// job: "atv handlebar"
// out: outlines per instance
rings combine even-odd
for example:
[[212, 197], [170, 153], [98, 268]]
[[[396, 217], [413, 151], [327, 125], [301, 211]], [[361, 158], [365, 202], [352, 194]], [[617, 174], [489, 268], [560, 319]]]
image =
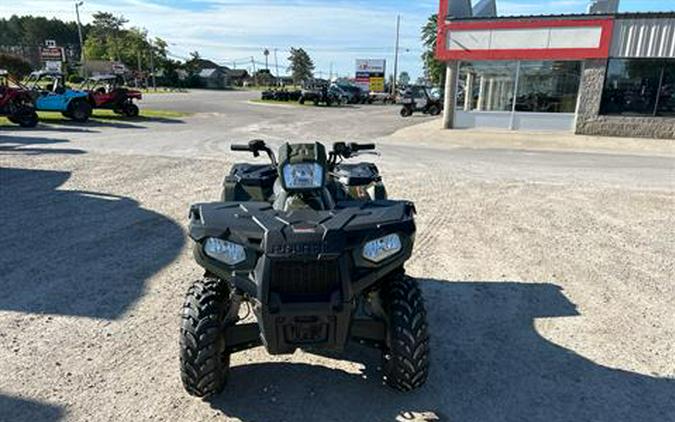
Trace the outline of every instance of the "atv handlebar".
[[332, 154], [337, 157], [349, 158], [357, 154], [358, 152], [363, 151], [375, 150], [376, 146], [372, 143], [366, 144], [350, 143], [338, 142], [333, 145], [333, 149]]
[[375, 144], [361, 144], [353, 143], [349, 145], [353, 150], [358, 151], [360, 151], [375, 150], [376, 148]]
[[239, 144], [232, 144], [230, 147], [231, 151], [246, 152], [252, 152], [255, 158], [260, 157], [260, 152], [264, 152], [269, 156], [270, 160], [275, 167], [277, 166], [277, 162], [274, 153], [266, 144], [263, 140], [255, 139], [257, 140], [251, 140], [247, 145]]
[[246, 152], [252, 152], [249, 146], [249, 145], [234, 144], [230, 146], [231, 151]]

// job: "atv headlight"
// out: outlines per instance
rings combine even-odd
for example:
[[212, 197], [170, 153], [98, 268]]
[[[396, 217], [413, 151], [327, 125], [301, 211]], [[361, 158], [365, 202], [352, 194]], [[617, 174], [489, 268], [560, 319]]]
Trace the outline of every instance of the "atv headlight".
[[323, 167], [317, 163], [298, 163], [296, 164], [288, 164], [284, 166], [283, 171], [284, 182], [287, 189], [313, 189], [320, 188], [323, 183]]
[[216, 238], [210, 237], [205, 242], [203, 247], [205, 254], [212, 258], [231, 266], [238, 264], [246, 260], [245, 250], [241, 245]]
[[400, 237], [396, 234], [391, 234], [369, 242], [364, 245], [362, 254], [365, 259], [375, 262], [380, 262], [387, 258], [392, 256], [400, 251], [402, 247]]

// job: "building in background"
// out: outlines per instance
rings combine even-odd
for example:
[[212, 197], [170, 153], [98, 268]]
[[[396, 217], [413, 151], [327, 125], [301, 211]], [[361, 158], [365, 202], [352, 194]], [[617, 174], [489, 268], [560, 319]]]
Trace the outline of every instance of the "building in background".
[[607, 13], [618, 10], [618, 1], [594, 1], [590, 8], [594, 13], [575, 15], [502, 17], [467, 16], [455, 17], [457, 1], [441, 0], [437, 57], [447, 63], [445, 125], [456, 128], [485, 127], [516, 130], [547, 131], [572, 131], [579, 134], [668, 138], [675, 138], [675, 13]]
[[205, 68], [201, 70], [198, 74], [200, 80], [204, 88], [211, 89], [222, 89], [227, 88], [231, 86], [231, 81], [229, 76], [227, 70], [221, 67], [214, 68]]

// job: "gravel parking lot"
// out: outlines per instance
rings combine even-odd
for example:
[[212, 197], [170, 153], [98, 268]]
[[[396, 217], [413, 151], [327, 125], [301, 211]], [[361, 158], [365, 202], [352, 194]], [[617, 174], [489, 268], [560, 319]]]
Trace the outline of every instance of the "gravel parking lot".
[[[640, 153], [617, 146], [613, 152], [551, 146], [541, 134], [542, 148], [491, 144], [481, 144], [426, 142], [428, 118], [400, 119], [394, 106], [368, 106], [339, 109], [254, 104], [255, 93], [198, 92], [147, 96], [142, 107], [197, 113], [183, 118], [44, 125], [29, 131], [0, 128], [0, 297], [0, 421], [146, 421], [232, 420], [255, 421], [329, 420], [556, 421], [675, 421], [675, 148], [666, 141], [645, 140]], [[209, 403], [192, 398], [183, 391], [178, 374], [178, 315], [187, 286], [200, 275], [185, 234], [189, 204], [217, 198], [223, 176], [233, 162], [249, 159], [228, 152], [229, 144], [256, 137], [266, 138], [276, 145], [285, 140], [377, 140], [382, 157], [375, 157], [392, 197], [415, 200], [419, 214], [416, 248], [407, 271], [422, 280], [432, 333], [432, 371], [427, 386], [411, 394], [396, 393], [381, 384], [377, 352], [354, 346], [343, 360], [300, 352], [291, 356], [269, 357], [262, 347], [234, 355], [230, 383], [224, 392]]]

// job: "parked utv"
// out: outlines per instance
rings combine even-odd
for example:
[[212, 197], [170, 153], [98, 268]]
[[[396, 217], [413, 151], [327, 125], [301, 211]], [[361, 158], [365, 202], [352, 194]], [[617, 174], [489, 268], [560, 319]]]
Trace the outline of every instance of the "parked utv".
[[439, 115], [443, 109], [443, 100], [438, 96], [433, 94], [428, 87], [421, 85], [413, 85], [406, 90], [402, 96], [402, 108], [400, 112], [402, 117], [408, 117], [412, 116], [414, 112], [419, 112], [435, 116]]
[[332, 87], [327, 84], [318, 84], [316, 85], [311, 85], [302, 90], [300, 98], [298, 100], [300, 104], [304, 104], [307, 102], [312, 102], [317, 106], [323, 104], [327, 106], [340, 105], [346, 101], [341, 90], [339, 88], [332, 86]]
[[386, 105], [389, 104], [393, 105], [397, 103], [396, 96], [388, 92], [370, 92], [369, 97], [369, 104], [377, 103], [381, 103]]
[[369, 103], [369, 94], [365, 93], [357, 86], [345, 83], [338, 83], [333, 85], [340, 89], [343, 94], [345, 98], [345, 102], [349, 104], [365, 104]]
[[[405, 274], [404, 265], [411, 255], [415, 236], [414, 207], [412, 202], [388, 200], [378, 169], [373, 163], [344, 164], [343, 161], [375, 148], [374, 144], [336, 143], [329, 155], [322, 144], [283, 144], [279, 150], [278, 159], [264, 141], [252, 141], [247, 145], [233, 145], [231, 150], [267, 154], [271, 164], [235, 164], [225, 179], [221, 201], [193, 205], [190, 210], [189, 236], [195, 241], [194, 256], [198, 264], [205, 269], [204, 277], [189, 288], [184, 303], [180, 333], [180, 362], [183, 385], [191, 395], [209, 397], [221, 391], [227, 380], [231, 354], [261, 345], [272, 355], [291, 354], [297, 350], [341, 352], [350, 341], [377, 348], [382, 352], [384, 378], [387, 384], [400, 391], [410, 391], [423, 385], [427, 378], [429, 362], [429, 341], [424, 303], [417, 281]], [[258, 322], [244, 324], [240, 312], [243, 306], [252, 312]]]
[[32, 72], [26, 82], [26, 84], [36, 95], [35, 104], [37, 111], [60, 111], [63, 116], [78, 122], [86, 122], [90, 117], [92, 113], [92, 107], [89, 100], [89, 95], [87, 92], [70, 89], [65, 84], [64, 76], [61, 72], [44, 71]]
[[11, 80], [6, 70], [0, 69], [0, 116], [5, 116], [10, 122], [25, 128], [31, 128], [36, 126], [38, 122], [38, 117], [30, 91], [13, 80]]
[[91, 77], [85, 82], [81, 88], [89, 94], [90, 103], [96, 108], [113, 110], [114, 113], [128, 117], [137, 117], [140, 111], [138, 106], [134, 104], [134, 100], [142, 100], [142, 93], [137, 90], [133, 90], [125, 87], [123, 78], [118, 75], [109, 75], [100, 75]]

